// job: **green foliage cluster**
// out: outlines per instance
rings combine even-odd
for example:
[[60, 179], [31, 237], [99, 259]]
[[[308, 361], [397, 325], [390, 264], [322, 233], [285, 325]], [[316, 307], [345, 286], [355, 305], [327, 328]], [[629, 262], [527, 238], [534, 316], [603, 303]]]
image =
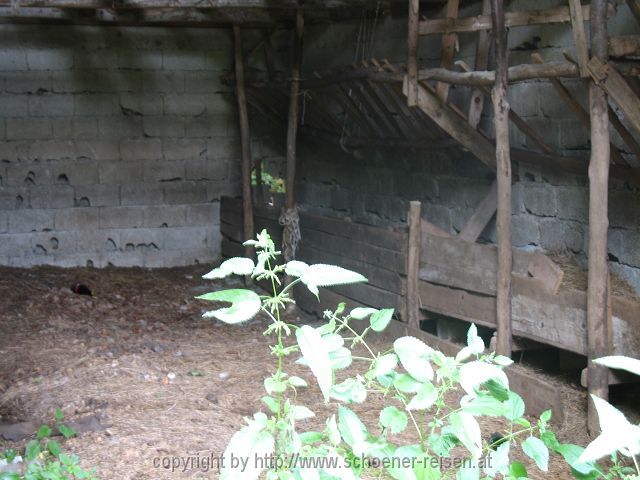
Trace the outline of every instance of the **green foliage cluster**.
[[[276, 177], [272, 175], [267, 172], [263, 171], [262, 174], [262, 184], [267, 186], [269, 188], [269, 192], [274, 193], [280, 194], [285, 193], [285, 180], [280, 177]], [[257, 183], [256, 176], [256, 172], [254, 168], [251, 175], [251, 185], [256, 187]]]
[[[631, 424], [612, 406], [600, 399], [594, 399], [602, 420], [602, 435], [585, 449], [577, 445], [560, 443], [549, 426], [552, 411], [544, 411], [534, 423], [524, 417], [525, 405], [521, 397], [510, 389], [504, 368], [512, 363], [511, 359], [492, 353], [486, 354], [484, 342], [473, 324], [468, 332], [467, 345], [454, 357], [449, 357], [411, 336], [400, 337], [385, 352], [374, 352], [364, 340], [368, 332], [382, 332], [392, 319], [393, 309], [355, 308], [347, 313], [344, 303], [324, 314], [326, 323], [318, 327], [288, 324], [281, 318], [281, 312], [291, 301], [290, 292], [295, 285], [302, 284], [318, 297], [320, 287], [365, 282], [366, 278], [359, 274], [336, 266], [293, 261], [277, 266], [278, 252], [267, 231], [244, 244], [255, 246], [258, 262], [245, 258], [231, 258], [202, 278], [215, 279], [237, 274], [271, 282], [272, 294], [263, 296], [246, 289], [225, 290], [200, 295], [201, 300], [230, 302], [231, 306], [207, 312], [203, 316], [216, 318], [227, 323], [239, 323], [252, 318], [261, 310], [272, 320], [264, 335], [273, 335], [277, 340], [270, 348], [276, 359], [276, 372], [264, 379], [265, 396], [261, 398], [268, 413], [258, 412], [230, 440], [223, 457], [222, 479], [255, 479], [265, 471], [267, 480], [303, 480], [356, 479], [365, 474], [390, 477], [400, 480], [477, 480], [481, 478], [526, 479], [530, 474], [522, 463], [512, 459], [518, 450], [531, 459], [538, 471], [547, 472], [550, 453], [563, 456], [574, 477], [580, 479], [638, 478], [637, 471], [624, 467], [618, 460], [617, 453], [635, 458], [640, 448], [640, 427]], [[293, 354], [301, 354], [296, 363], [308, 366], [314, 376], [326, 405], [333, 399], [341, 403], [336, 412], [324, 421], [325, 429], [316, 431], [300, 431], [299, 424], [316, 415], [310, 408], [297, 402], [297, 390], [308, 385], [306, 379], [286, 374], [283, 359]], [[382, 395], [387, 405], [379, 412], [378, 433], [370, 431], [348, 405], [365, 403], [370, 394]], [[480, 429], [479, 417], [495, 417], [505, 419], [505, 430], [488, 435]], [[336, 373], [355, 363], [363, 366], [356, 375], [337, 383]], [[613, 357], [602, 364], [640, 372], [638, 365]], [[412, 428], [417, 443], [399, 444], [393, 436]], [[607, 471], [595, 462], [604, 456], [612, 456], [614, 466]], [[447, 400], [450, 392], [463, 393], [460, 403], [451, 405]], [[286, 347], [282, 338], [295, 335], [295, 343]], [[285, 286], [280, 279], [284, 273], [294, 280]], [[354, 355], [354, 347], [361, 345], [364, 356]], [[353, 326], [358, 322], [367, 322], [359, 328]]]
[[[21, 467], [16, 471], [5, 471], [0, 474], [0, 480], [56, 480], [95, 479], [93, 471], [87, 471], [80, 466], [78, 456], [65, 454], [59, 442], [51, 438], [53, 431], [48, 425], [42, 425], [38, 430], [35, 438], [27, 443], [23, 455], [19, 456], [15, 450], [8, 449], [0, 453], [0, 460], [9, 465], [15, 464]], [[76, 435], [75, 431], [63, 423], [64, 416], [59, 407], [55, 412], [55, 428], [66, 440]]]

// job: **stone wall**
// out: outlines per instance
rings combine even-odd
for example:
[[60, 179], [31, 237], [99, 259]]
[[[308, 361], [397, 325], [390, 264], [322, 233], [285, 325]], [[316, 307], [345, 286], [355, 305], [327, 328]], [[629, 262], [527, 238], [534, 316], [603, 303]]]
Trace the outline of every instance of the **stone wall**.
[[[302, 137], [301, 143], [298, 197], [308, 208], [349, 217], [362, 222], [376, 224], [404, 222], [409, 200], [422, 200], [424, 218], [451, 232], [459, 232], [488, 190], [494, 175], [469, 153], [453, 148], [417, 152], [397, 149], [359, 150], [349, 152]], [[579, 262], [586, 264], [588, 217], [588, 179], [586, 175], [565, 174], [558, 170], [544, 170], [531, 165], [515, 165], [514, 172], [518, 179], [513, 188], [513, 242], [516, 247], [574, 254]], [[406, 20], [369, 20], [365, 22], [327, 27], [312, 27], [306, 31], [305, 70], [322, 72], [340, 65], [347, 65], [366, 57], [386, 58], [395, 63], [406, 63]], [[589, 131], [580, 124], [548, 82], [534, 81], [513, 86], [509, 91], [511, 107], [537, 130], [556, 152], [588, 158], [590, 144]], [[609, 257], [611, 269], [640, 291], [640, 194], [636, 186], [620, 181], [610, 181], [610, 207]], [[573, 38], [567, 26], [553, 25], [509, 29], [510, 64], [528, 62], [534, 48], [547, 60], [563, 60], [563, 51], [573, 52]], [[611, 32], [620, 35], [638, 32], [633, 16], [622, 3], [609, 25]], [[440, 36], [420, 38], [420, 65], [438, 65], [440, 53]], [[455, 57], [473, 65], [476, 35], [460, 34], [460, 52]], [[562, 81], [586, 108], [588, 101], [587, 84], [578, 79]], [[464, 112], [469, 106], [469, 88], [451, 88], [450, 97]], [[510, 9], [533, 9], [554, 6], [558, 2], [518, 1], [510, 4]], [[511, 124], [511, 139], [513, 147], [534, 149], [534, 145]], [[487, 99], [480, 127], [493, 135], [491, 103]], [[495, 224], [489, 224], [480, 241], [495, 242]], [[460, 16], [479, 14], [479, 4], [464, 7]], [[614, 133], [611, 140], [627, 154], [624, 144]]]
[[3, 25], [0, 29], [0, 265], [29, 266], [34, 264], [116, 266], [141, 265], [149, 267], [179, 265], [213, 260], [220, 254], [219, 197], [239, 193], [239, 147], [235, 98], [231, 89], [221, 83], [220, 76], [233, 67], [231, 30]]

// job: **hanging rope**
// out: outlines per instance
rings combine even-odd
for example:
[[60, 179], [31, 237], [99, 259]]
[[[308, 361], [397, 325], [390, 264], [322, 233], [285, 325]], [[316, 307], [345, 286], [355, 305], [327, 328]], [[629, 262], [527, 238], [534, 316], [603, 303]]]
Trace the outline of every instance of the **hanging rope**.
[[296, 205], [294, 208], [288, 209], [282, 208], [279, 218], [279, 224], [284, 227], [283, 230], [283, 254], [285, 261], [294, 260], [298, 244], [301, 240], [301, 236], [299, 224], [299, 219], [298, 208]]

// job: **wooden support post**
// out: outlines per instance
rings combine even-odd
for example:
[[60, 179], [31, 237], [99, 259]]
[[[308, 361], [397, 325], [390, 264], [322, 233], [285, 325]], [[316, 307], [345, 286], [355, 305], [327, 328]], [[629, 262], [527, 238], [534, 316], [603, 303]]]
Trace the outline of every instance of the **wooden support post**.
[[[458, 45], [458, 36], [454, 33], [445, 33], [442, 38], [441, 67], [447, 69], [451, 69], [453, 65], [454, 54]], [[456, 19], [458, 15], [459, 4], [459, 0], [448, 0], [447, 5], [447, 21], [452, 21]], [[445, 103], [447, 102], [450, 84], [443, 82], [438, 82], [436, 85], [436, 92], [439, 98]]]
[[411, 201], [408, 214], [409, 232], [408, 238], [407, 261], [407, 282], [406, 301], [407, 319], [409, 324], [415, 328], [420, 329], [420, 302], [418, 284], [419, 265], [420, 259], [421, 231], [421, 203], [418, 201]]
[[458, 238], [471, 242], [475, 242], [486, 227], [489, 222], [493, 217], [496, 211], [497, 205], [497, 181], [494, 181], [485, 197], [480, 203], [472, 215], [458, 235]]
[[[234, 41], [236, 88], [236, 93], [238, 105], [240, 129], [241, 145], [242, 198], [243, 202], [243, 232], [246, 240], [252, 239], [254, 235], [253, 206], [251, 191], [251, 144], [247, 107], [247, 102], [244, 81], [244, 67], [243, 63], [241, 29], [238, 25], [233, 25]], [[245, 255], [249, 257], [253, 257], [253, 248], [248, 245], [245, 249]]]
[[415, 106], [417, 102], [418, 92], [418, 82], [417, 77], [418, 69], [417, 54], [419, 34], [419, 0], [409, 0], [408, 33], [408, 49], [407, 72], [409, 80], [409, 84], [407, 94], [408, 106]]
[[497, 204], [497, 242], [498, 258], [496, 302], [497, 322], [497, 353], [510, 357], [512, 352], [511, 303], [512, 249], [511, 226], [511, 168], [509, 134], [509, 104], [507, 98], [507, 74], [508, 70], [507, 55], [507, 35], [504, 20], [503, 0], [492, 0], [492, 12], [495, 36], [496, 80], [493, 92], [493, 100], [495, 120], [496, 142]]
[[[486, 70], [488, 66], [489, 40], [489, 32], [485, 30], [478, 31], [478, 40], [475, 57], [475, 71], [481, 71]], [[472, 92], [468, 114], [468, 119], [469, 123], [473, 128], [477, 128], [484, 106], [484, 96], [482, 91], [478, 88], [474, 88]], [[489, 15], [491, 12], [490, 0], [483, 0], [482, 15]]]
[[589, 55], [584, 26], [584, 19], [582, 9], [581, 0], [569, 0], [570, 13], [571, 17], [572, 27], [578, 62], [581, 77], [587, 77], [588, 75], [586, 65], [589, 59]]
[[297, 11], [296, 22], [293, 44], [291, 76], [289, 113], [288, 118], [286, 159], [287, 157], [286, 180], [286, 209], [292, 209], [295, 205], [295, 198], [294, 194], [296, 165], [296, 146], [298, 123], [299, 91], [301, 70], [302, 50], [302, 38], [304, 25], [304, 21], [300, 10]]
[[[587, 316], [588, 372], [588, 389], [590, 393], [606, 400], [608, 396], [608, 370], [592, 363], [593, 359], [607, 355], [609, 351], [608, 338], [608, 283], [607, 244], [608, 216], [608, 180], [610, 159], [608, 106], [607, 93], [592, 81], [590, 88], [591, 155], [589, 166], [589, 228]], [[606, 61], [607, 51], [606, 0], [593, 0], [590, 19], [592, 54], [601, 63]], [[599, 429], [598, 417], [593, 401], [589, 398], [588, 409], [588, 427], [591, 434], [596, 435]]]
[[637, 0], [627, 0], [626, 2], [639, 25], [640, 23], [640, 2]]

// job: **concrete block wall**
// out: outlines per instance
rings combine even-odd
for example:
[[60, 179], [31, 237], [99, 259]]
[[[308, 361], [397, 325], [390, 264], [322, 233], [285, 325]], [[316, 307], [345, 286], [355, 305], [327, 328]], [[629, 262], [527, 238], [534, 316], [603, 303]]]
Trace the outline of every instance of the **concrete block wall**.
[[[220, 82], [220, 77], [232, 68], [232, 43], [230, 30], [2, 25], [0, 29], [0, 265], [29, 266], [38, 264], [159, 267], [211, 261], [220, 255], [219, 197], [239, 193], [239, 147], [235, 98], [231, 89]], [[257, 134], [255, 151], [260, 154], [262, 138]]]

